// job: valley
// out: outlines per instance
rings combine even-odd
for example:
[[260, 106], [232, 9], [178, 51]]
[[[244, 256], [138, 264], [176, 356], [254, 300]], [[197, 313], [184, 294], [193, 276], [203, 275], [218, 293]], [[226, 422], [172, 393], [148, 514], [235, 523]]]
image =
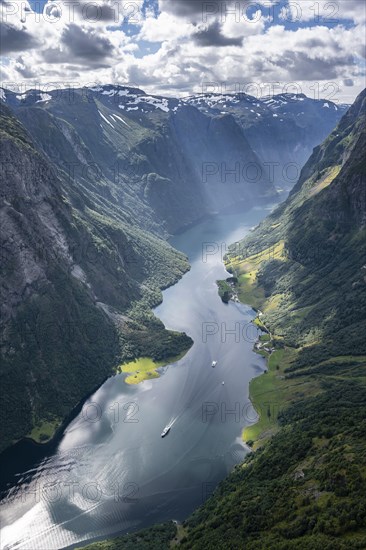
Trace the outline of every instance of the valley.
[[[20, 98], [8, 91], [1, 106], [4, 174], [7, 178], [2, 207], [3, 248], [8, 257], [1, 285], [11, 298], [4, 310], [3, 412], [3, 497], [0, 510], [3, 541], [15, 548], [75, 548], [91, 540], [134, 531], [174, 519], [181, 521], [179, 545], [183, 548], [221, 548], [223, 539], [236, 548], [244, 536], [249, 548], [280, 548], [290, 540], [312, 550], [315, 538], [343, 550], [343, 534], [352, 548], [362, 547], [363, 508], [355, 504], [363, 485], [362, 466], [338, 472], [341, 450], [331, 469], [327, 449], [339, 445], [352, 454], [360, 444], [364, 356], [362, 333], [365, 312], [354, 304], [363, 304], [364, 179], [362, 164], [364, 98], [362, 94], [321, 146], [316, 147], [288, 198], [276, 208], [287, 181], [273, 180], [262, 159], [269, 153], [257, 151], [247, 137], [251, 118], [243, 120], [249, 102], [265, 120], [290, 101], [328, 112], [328, 108], [300, 97], [277, 97], [274, 104], [246, 98], [229, 98], [235, 105], [242, 100], [244, 114], [211, 111], [205, 103], [152, 97], [139, 90], [108, 87], [94, 90], [56, 91], [45, 98], [31, 92]], [[174, 538], [175, 530], [167, 524], [145, 531], [159, 546]], [[360, 396], [352, 411], [357, 420], [350, 435], [344, 431], [349, 419], [348, 396], [352, 394]], [[297, 505], [289, 498], [274, 515], [268, 512], [282, 490], [290, 491]], [[285, 148], [276, 152], [282, 166], [296, 162]], [[341, 395], [345, 395], [337, 424], [330, 422]], [[331, 520], [341, 506], [346, 511], [342, 525]], [[51, 487], [57, 491], [57, 499], [36, 497]], [[254, 184], [247, 166], [259, 168], [260, 179]], [[262, 509], [257, 513], [251, 503], [260, 491]], [[338, 292], [352, 278], [353, 293]], [[322, 201], [334, 201], [326, 218]], [[311, 503], [325, 492], [331, 495], [320, 504]], [[333, 116], [339, 119], [346, 108], [332, 108]], [[171, 427], [162, 447], [161, 430]], [[27, 436], [47, 444], [36, 448]], [[327, 469], [312, 467], [318, 461], [328, 464]], [[352, 184], [347, 195], [344, 183], [351, 178]], [[264, 126], [254, 126], [263, 139]], [[308, 483], [305, 493], [295, 484]], [[18, 403], [12, 418], [10, 402]], [[114, 542], [96, 543], [104, 549]], [[293, 124], [293, 110], [285, 123]], [[129, 538], [116, 539], [117, 547]], [[24, 165], [28, 175], [24, 185]]]
[[[8, 414], [1, 421], [2, 449], [24, 436], [33, 435], [39, 441], [49, 439], [55, 429], [84, 396], [122, 363], [146, 356], [160, 363], [189, 349], [193, 342], [186, 336], [168, 332], [150, 311], [161, 301], [161, 290], [176, 282], [189, 268], [187, 259], [165, 243], [168, 237], [217, 212], [233, 209], [240, 211], [276, 198], [272, 167], [265, 166], [244, 135], [247, 105], [252, 105], [247, 123], [252, 124], [252, 111], [257, 110], [258, 120], [280, 108], [285, 121], [295, 115], [283, 113], [283, 98], [274, 98], [274, 105], [246, 96], [239, 99], [227, 97], [227, 103], [234, 102], [240, 114], [194, 107], [195, 101], [152, 97], [135, 88], [102, 86], [94, 88], [55, 90], [45, 94], [35, 90], [21, 94], [2, 89], [2, 168], [7, 184], [3, 191], [2, 226], [2, 251], [7, 264], [2, 276], [2, 290], [9, 298], [2, 312], [5, 386], [3, 411], [11, 411], [10, 402], [17, 402], [22, 411], [21, 419]], [[305, 117], [312, 117], [315, 109], [325, 135], [340, 117], [345, 107], [324, 108], [323, 102], [292, 96], [285, 101], [294, 108], [301, 103]], [[262, 135], [267, 124], [256, 121], [257, 135]], [[31, 206], [33, 215], [25, 221], [25, 213]], [[298, 140], [303, 138], [298, 126], [294, 128]], [[218, 95], [213, 104], [221, 105], [222, 97]], [[286, 187], [286, 181], [276, 180], [279, 186]], [[31, 365], [24, 376], [23, 364]], [[301, 162], [300, 156], [285, 160]], [[21, 183], [27, 173], [27, 188]], [[311, 129], [308, 139], [316, 142]], [[66, 300], [70, 305], [66, 311], [62, 306]], [[58, 381], [56, 393], [53, 384], [55, 377]]]
[[[250, 381], [250, 399], [260, 419], [243, 429], [243, 439], [254, 451], [220, 484], [211, 497], [180, 526], [168, 523], [142, 532], [88, 546], [92, 550], [111, 550], [136, 544], [143, 549], [160, 542], [162, 549], [174, 544], [181, 548], [198, 549], [223, 548], [272, 549], [297, 548], [362, 549], [366, 544], [364, 528], [365, 522], [365, 404], [365, 313], [363, 309], [366, 302], [365, 269], [366, 252], [365, 243], [365, 118], [366, 96], [365, 90], [324, 143], [316, 148], [303, 170], [299, 182], [287, 199], [243, 239], [230, 246], [224, 262], [235, 283], [229, 290], [221, 283], [218, 290], [223, 299], [222, 289], [237, 296], [257, 309], [255, 324], [263, 332], [256, 335], [256, 352], [265, 358], [267, 367], [264, 373]], [[170, 534], [165, 539], [160, 533]]]
[[[217, 294], [216, 280], [226, 274], [221, 252], [212, 253], [207, 243], [232, 242], [250, 230], [274, 205], [247, 211], [244, 220], [242, 214], [228, 214], [216, 215], [172, 239], [173, 246], [188, 256], [191, 268], [177, 284], [165, 290], [163, 302], [154, 310], [155, 315], [170, 330], [186, 333], [194, 342], [189, 351], [177, 362], [161, 368], [159, 377], [136, 384], [125, 384], [130, 373], [122, 373], [110, 378], [90, 396], [64, 429], [53, 448], [47, 449], [34, 461], [26, 459], [32, 447], [30, 442], [22, 447], [23, 463], [7, 479], [8, 489], [0, 507], [3, 540], [6, 545], [56, 548], [61, 545], [65, 547], [79, 547], [83, 541], [138, 529], [173, 518], [182, 520], [207, 498], [215, 487], [248, 452], [241, 438], [242, 427], [257, 417], [248, 398], [249, 381], [265, 369], [264, 359], [253, 352], [253, 338], [247, 330], [255, 314], [249, 306], [238, 304], [224, 305]], [[11, 453], [2, 468], [4, 478], [7, 464], [12, 463], [21, 452], [14, 447], [14, 457]], [[161, 439], [161, 432], [167, 424], [172, 426], [167, 438]], [[240, 330], [240, 340], [230, 333], [237, 326]], [[83, 514], [83, 531], [79, 531], [80, 514]], [[202, 255], [203, 246], [207, 246], [207, 257]], [[218, 361], [213, 370], [212, 360]], [[236, 410], [234, 415], [224, 411]]]
[[366, 2], [362, 0], [238, 0], [21, 0], [0, 0], [0, 550], [366, 550]]

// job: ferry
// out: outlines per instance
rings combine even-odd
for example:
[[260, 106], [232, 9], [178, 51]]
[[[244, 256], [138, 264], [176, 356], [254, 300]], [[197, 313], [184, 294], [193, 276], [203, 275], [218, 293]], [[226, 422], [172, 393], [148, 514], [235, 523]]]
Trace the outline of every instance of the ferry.
[[164, 438], [169, 432], [171, 428], [171, 426], [166, 426], [161, 434], [161, 437]]

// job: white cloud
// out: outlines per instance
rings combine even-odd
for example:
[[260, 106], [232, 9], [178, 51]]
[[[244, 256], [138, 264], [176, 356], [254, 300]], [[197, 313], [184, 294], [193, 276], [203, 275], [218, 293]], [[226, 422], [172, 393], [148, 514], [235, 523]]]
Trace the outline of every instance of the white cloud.
[[309, 22], [325, 24], [337, 24], [342, 20], [351, 19], [357, 23], [364, 22], [366, 18], [366, 4], [364, 0], [319, 0], [315, 2], [312, 0], [289, 0], [288, 4], [282, 11], [282, 17], [286, 20], [290, 21]]
[[156, 18], [152, 16], [147, 17], [145, 21], [143, 21], [140, 33], [138, 38], [153, 42], [162, 42], [168, 40], [176, 40], [182, 38], [191, 36], [194, 31], [194, 27], [191, 23], [183, 22], [177, 18], [166, 12], [163, 12]]
[[[274, 24], [268, 25], [268, 0], [260, 0], [256, 5], [263, 4], [263, 11], [252, 11], [253, 22], [228, 16], [223, 18], [219, 12], [204, 24], [202, 20], [202, 0], [160, 0], [161, 13], [156, 17], [150, 8], [143, 18], [143, 0], [99, 0], [95, 3], [84, 0], [47, 0], [47, 17], [30, 12], [29, 4], [25, 4], [26, 11], [14, 13], [7, 12], [6, 22], [20, 33], [22, 48], [13, 45], [3, 68], [3, 79], [24, 82], [31, 86], [37, 77], [38, 82], [73, 82], [81, 84], [96, 82], [107, 83], [111, 82], [128, 83], [145, 88], [151, 93], [157, 92], [176, 95], [201, 91], [210, 81], [230, 91], [239, 89], [255, 93], [262, 83], [282, 82], [282, 86], [294, 80], [309, 90], [316, 80], [320, 89], [326, 90], [327, 82], [339, 82], [339, 93], [354, 94], [363, 85], [363, 66], [365, 26], [362, 22], [365, 3], [357, 0], [347, 0], [347, 14], [356, 22], [350, 29], [341, 24], [329, 26], [312, 23], [314, 0], [301, 0], [302, 13], [310, 25], [305, 28], [292, 25], [290, 30], [283, 25]], [[127, 20], [135, 19], [134, 36], [129, 36]], [[154, 43], [158, 50], [155, 54], [148, 51], [146, 42]], [[91, 5], [98, 6], [99, 10], [91, 10]], [[232, 0], [227, 0], [227, 7], [232, 6]]]
[[227, 17], [224, 22], [222, 28], [224, 35], [230, 37], [241, 37], [243, 38], [250, 35], [259, 34], [263, 32], [265, 27], [266, 21], [266, 17], [259, 9], [253, 16], [252, 21], [250, 21], [245, 18], [241, 18], [239, 22], [233, 17]]

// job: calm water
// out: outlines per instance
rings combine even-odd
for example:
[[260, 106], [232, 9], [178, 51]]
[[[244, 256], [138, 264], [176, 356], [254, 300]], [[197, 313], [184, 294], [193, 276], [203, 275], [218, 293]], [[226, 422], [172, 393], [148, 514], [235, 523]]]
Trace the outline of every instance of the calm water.
[[[241, 238], [268, 213], [269, 207], [255, 209], [243, 214], [219, 215], [174, 238], [172, 244], [189, 256], [192, 269], [179, 283], [164, 292], [164, 301], [155, 312], [168, 328], [187, 332], [194, 340], [194, 345], [182, 360], [165, 368], [161, 378], [135, 386], [125, 385], [123, 374], [110, 379], [85, 403], [82, 411], [67, 428], [55, 452], [25, 472], [19, 472], [16, 483], [0, 506], [1, 549], [47, 550], [77, 546], [86, 541], [111, 534], [125, 532], [170, 519], [183, 519], [207, 498], [217, 484], [245, 455], [247, 450], [241, 442], [241, 433], [244, 426], [254, 421], [255, 415], [248, 398], [249, 381], [265, 369], [264, 360], [251, 351], [256, 335], [250, 321], [255, 315], [250, 307], [235, 303], [223, 304], [218, 296], [215, 280], [228, 276], [221, 259], [227, 245]], [[160, 433], [169, 422], [172, 426], [169, 435], [162, 440]], [[210, 367], [213, 360], [217, 361], [216, 368]]]

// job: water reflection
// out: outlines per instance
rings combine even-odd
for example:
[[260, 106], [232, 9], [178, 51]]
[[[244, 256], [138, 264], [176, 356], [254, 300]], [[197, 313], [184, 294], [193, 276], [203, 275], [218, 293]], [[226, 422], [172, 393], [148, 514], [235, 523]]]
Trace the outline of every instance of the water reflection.
[[[34, 470], [18, 474], [18, 481], [0, 507], [2, 548], [30, 550], [64, 548], [90, 539], [145, 526], [172, 518], [183, 519], [210, 494], [218, 482], [244, 457], [247, 450], [242, 444], [240, 436], [243, 427], [254, 420], [255, 414], [248, 399], [249, 380], [264, 369], [264, 360], [252, 352], [253, 340], [245, 336], [245, 329], [254, 315], [250, 307], [236, 303], [223, 304], [218, 296], [216, 280], [228, 276], [221, 261], [227, 245], [239, 239], [267, 213], [263, 208], [243, 214], [217, 216], [174, 238], [172, 244], [189, 255], [192, 268], [179, 283], [164, 292], [164, 301], [156, 310], [157, 316], [171, 329], [185, 331], [194, 339], [194, 345], [184, 358], [165, 369], [162, 377], [136, 386], [126, 386], [123, 374], [110, 379], [85, 403], [81, 413], [70, 423], [54, 454], [41, 462]], [[161, 430], [172, 421], [171, 431], [163, 440], [160, 436]], [[210, 367], [215, 359], [217, 367]]]

